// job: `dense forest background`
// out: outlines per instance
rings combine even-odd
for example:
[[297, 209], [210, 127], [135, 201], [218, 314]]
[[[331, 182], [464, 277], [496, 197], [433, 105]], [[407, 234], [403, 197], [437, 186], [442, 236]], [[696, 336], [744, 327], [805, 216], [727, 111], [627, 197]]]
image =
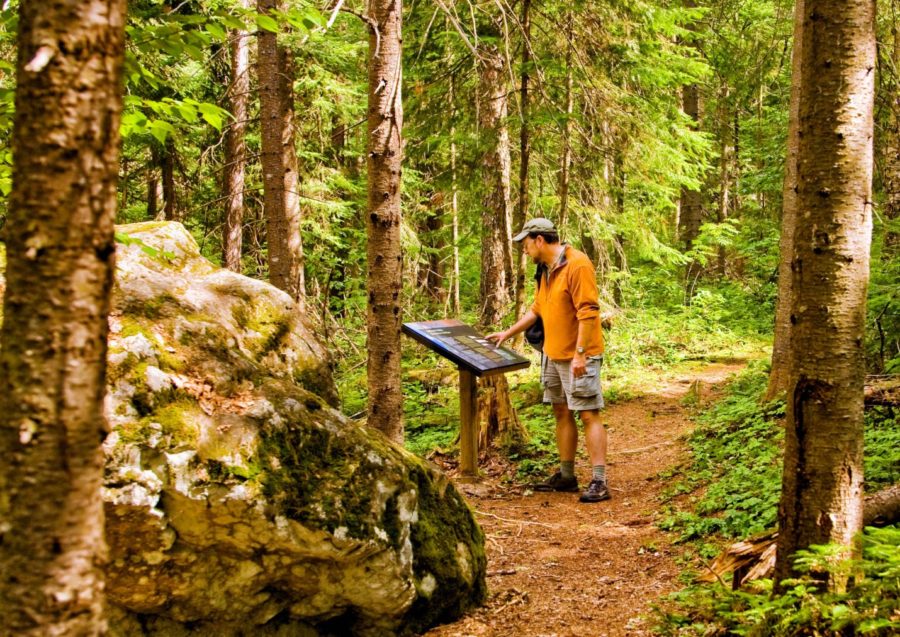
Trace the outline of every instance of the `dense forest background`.
[[[707, 539], [740, 538], [772, 527], [781, 479], [780, 438], [773, 423], [784, 417], [784, 402], [761, 403], [765, 390], [784, 257], [780, 249], [791, 99], [794, 4], [778, 0], [551, 2], [410, 2], [403, 8], [402, 83], [372, 86], [367, 66], [373, 39], [385, 59], [392, 53], [364, 2], [341, 0], [327, 5], [293, 0], [135, 0], [128, 3], [124, 104], [117, 223], [170, 219], [185, 224], [211, 262], [278, 285], [297, 300], [332, 356], [344, 413], [363, 419], [372, 393], [370, 329], [372, 192], [366, 165], [372, 155], [369, 104], [382, 93], [403, 108], [390, 116], [402, 124], [402, 182], [397, 245], [404, 278], [396, 301], [406, 322], [454, 315], [485, 329], [510, 325], [531, 297], [530, 267], [505, 237], [527, 217], [546, 216], [596, 264], [604, 312], [612, 318], [604, 377], [610, 401], [629, 396], [648, 377], [686, 361], [751, 358], [756, 361], [725, 407], [707, 417], [693, 442], [697, 462], [677, 488], [688, 493], [718, 479], [721, 487], [700, 499], [700, 513], [672, 509], [665, 525], [697, 541], [696, 558], [714, 556]], [[900, 374], [900, 36], [894, 4], [878, 6], [874, 151], [874, 224], [863, 348], [870, 382]], [[433, 356], [405, 342], [401, 364], [407, 447], [422, 455], [453, 448], [459, 403]], [[18, 3], [12, 0], [0, 12], [0, 238], [7, 229], [7, 197], [11, 191]], [[552, 437], [537, 410], [523, 409], [519, 415], [525, 436], [501, 431], [496, 446], [517, 478], [540, 474], [553, 462]], [[897, 483], [896, 416], [890, 400], [866, 415], [868, 490]], [[513, 389], [512, 403], [520, 408], [538, 384], [534, 373]], [[721, 617], [721, 603], [703, 596], [696, 607]], [[750, 439], [766, 441], [768, 450], [745, 456]], [[760, 488], [756, 501], [738, 500], [732, 493]], [[895, 588], [877, 593], [896, 599], [896, 557], [890, 566]], [[871, 630], [891, 630], [896, 614], [873, 625]], [[746, 470], [721, 478], [727, 464], [740, 464]], [[896, 548], [896, 535], [873, 541]]]
[[[719, 329], [748, 334], [770, 334], [775, 300], [790, 81], [792, 3], [721, 2], [705, 7], [653, 2], [516, 6], [494, 3], [451, 6], [412, 2], [404, 9], [404, 151], [403, 188], [404, 320], [448, 314], [479, 315], [480, 273], [485, 198], [495, 176], [485, 174], [483, 92], [495, 91], [505, 103], [502, 120], [511, 162], [505, 177], [515, 217], [543, 215], [559, 223], [566, 238], [596, 259], [605, 305], [630, 312], [655, 310], [623, 321], [685, 323], [677, 316], [686, 312]], [[118, 222], [177, 219], [192, 231], [208, 258], [222, 264], [228, 193], [224, 180], [231, 162], [226, 134], [237, 125], [244, 127], [246, 145], [240, 270], [253, 277], [269, 277], [260, 162], [259, 78], [251, 65], [235, 85], [229, 42], [242, 32], [256, 62], [252, 33], [275, 32], [290, 55], [307, 310], [350, 374], [363, 344], [365, 308], [365, 131], [367, 29], [361, 8], [342, 3], [332, 8], [301, 2], [284, 3], [275, 20], [237, 2], [163, 2], [130, 2]], [[897, 267], [889, 257], [897, 242], [895, 150], [897, 129], [895, 18], [889, 5], [879, 18], [876, 148], [876, 208], [866, 353], [871, 374], [898, 368]], [[8, 2], [3, 16], [2, 136], [9, 140], [13, 106], [16, 6]], [[690, 350], [693, 330], [659, 341], [664, 349]], [[502, 69], [486, 87], [480, 61], [493, 52]], [[9, 194], [12, 156], [7, 149], [0, 167], [0, 194]], [[228, 114], [239, 90], [244, 92], [248, 110], [240, 122]]]

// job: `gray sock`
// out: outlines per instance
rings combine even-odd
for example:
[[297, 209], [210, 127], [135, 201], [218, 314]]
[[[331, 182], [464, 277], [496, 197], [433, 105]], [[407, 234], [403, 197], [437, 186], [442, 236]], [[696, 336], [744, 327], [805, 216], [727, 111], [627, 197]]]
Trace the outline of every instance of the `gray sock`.
[[606, 481], [606, 465], [593, 465], [592, 472], [593, 470], [592, 479], [599, 480], [605, 483]]
[[574, 470], [575, 460], [571, 461], [560, 461], [560, 470], [562, 478], [569, 478], [574, 477]]

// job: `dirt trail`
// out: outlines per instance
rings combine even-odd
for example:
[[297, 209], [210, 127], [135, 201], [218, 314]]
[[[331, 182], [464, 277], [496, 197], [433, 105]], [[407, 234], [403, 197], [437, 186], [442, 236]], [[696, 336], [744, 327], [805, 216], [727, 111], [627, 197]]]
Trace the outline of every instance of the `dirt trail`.
[[[709, 400], [726, 380], [743, 366], [739, 364], [715, 364], [664, 383], [639, 398], [613, 405], [603, 413], [610, 433], [609, 471], [612, 500], [595, 504], [579, 504], [577, 494], [534, 493], [522, 488], [508, 488], [488, 479], [476, 486], [462, 485], [487, 536], [489, 602], [461, 620], [427, 632], [428, 637], [475, 636], [607, 637], [651, 635], [650, 623], [644, 618], [656, 598], [681, 587], [677, 579], [680, 570], [674, 561], [679, 551], [671, 547], [671, 538], [655, 527], [659, 505], [658, 495], [666, 485], [657, 474], [684, 459], [685, 447], [681, 437], [693, 426], [681, 401], [698, 380], [703, 402]], [[580, 457], [576, 469], [581, 484], [586, 484], [591, 467]]]

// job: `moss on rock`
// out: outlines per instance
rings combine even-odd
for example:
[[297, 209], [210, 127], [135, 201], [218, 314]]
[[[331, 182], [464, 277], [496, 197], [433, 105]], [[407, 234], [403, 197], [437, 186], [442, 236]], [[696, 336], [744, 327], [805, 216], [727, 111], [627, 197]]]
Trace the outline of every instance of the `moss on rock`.
[[[380, 433], [355, 425], [333, 409], [337, 399], [328, 358], [287, 295], [260, 282], [215, 268], [200, 257], [193, 238], [177, 223], [153, 223], [124, 228], [147, 245], [173, 254], [173, 258], [154, 258], [135, 245], [121, 246], [109, 351], [110, 419], [114, 431], [105, 445], [108, 459], [105, 494], [111, 559], [107, 572], [109, 598], [114, 606], [112, 634], [169, 635], [184, 629], [199, 634], [342, 634], [375, 635], [406, 634], [455, 617], [485, 598], [484, 538], [468, 506], [452, 484], [419, 459], [386, 440]], [[142, 632], [127, 632], [137, 624]]]

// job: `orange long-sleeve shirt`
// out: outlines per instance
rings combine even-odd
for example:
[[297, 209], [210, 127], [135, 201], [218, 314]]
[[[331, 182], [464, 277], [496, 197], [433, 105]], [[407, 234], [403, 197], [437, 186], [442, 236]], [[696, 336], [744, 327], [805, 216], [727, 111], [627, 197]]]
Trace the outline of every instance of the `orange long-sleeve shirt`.
[[594, 326], [590, 342], [585, 344], [586, 356], [595, 356], [604, 353], [604, 345], [599, 308], [599, 296], [593, 265], [585, 254], [569, 246], [565, 246], [560, 261], [543, 279], [538, 287], [532, 310], [543, 319], [544, 327], [544, 353], [553, 360], [567, 360], [573, 358], [576, 352], [579, 321], [594, 321]]

